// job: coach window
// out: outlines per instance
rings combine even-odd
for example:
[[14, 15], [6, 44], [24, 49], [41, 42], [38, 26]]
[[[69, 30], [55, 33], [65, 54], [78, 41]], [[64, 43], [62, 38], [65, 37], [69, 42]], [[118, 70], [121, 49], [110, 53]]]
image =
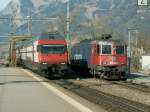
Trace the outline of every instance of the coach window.
[[111, 45], [102, 45], [102, 54], [111, 54], [112, 52]]

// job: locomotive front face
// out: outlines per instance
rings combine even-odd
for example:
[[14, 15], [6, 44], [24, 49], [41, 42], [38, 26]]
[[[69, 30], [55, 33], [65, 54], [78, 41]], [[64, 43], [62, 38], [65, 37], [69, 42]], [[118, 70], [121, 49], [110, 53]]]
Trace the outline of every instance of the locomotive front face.
[[91, 71], [89, 71], [93, 74], [97, 74], [103, 77], [104, 76], [111, 78], [125, 78], [125, 74], [127, 69], [127, 61], [126, 48], [125, 44], [116, 42], [114, 41], [100, 41], [98, 42], [93, 44], [92, 55], [91, 54], [92, 60], [92, 64]]
[[61, 46], [61, 44], [59, 45], [55, 44], [51, 45], [53, 44], [49, 45], [51, 44], [47, 44], [45, 45], [39, 45], [37, 46], [39, 54], [39, 62], [43, 64], [62, 64], [66, 63], [68, 59], [67, 58], [67, 54], [68, 56], [67, 51], [67, 46], [62, 44]]
[[123, 44], [121, 44], [113, 42], [99, 42], [98, 45], [99, 48], [96, 48], [100, 51], [98, 51], [99, 55], [98, 57], [99, 65], [106, 66], [117, 66], [126, 65], [126, 60], [127, 62], [126, 57], [125, 45]]

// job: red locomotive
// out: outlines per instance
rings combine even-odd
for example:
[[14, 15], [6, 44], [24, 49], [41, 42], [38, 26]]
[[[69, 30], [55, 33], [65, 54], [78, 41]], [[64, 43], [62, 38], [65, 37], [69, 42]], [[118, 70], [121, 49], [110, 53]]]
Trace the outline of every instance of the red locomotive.
[[126, 44], [120, 41], [119, 41], [103, 39], [101, 40], [93, 40], [81, 42], [73, 46], [71, 50], [71, 54], [70, 58], [73, 69], [84, 72], [84, 71], [88, 71], [89, 72], [93, 75], [95, 76], [95, 75], [99, 76], [103, 78], [110, 79], [126, 79], [127, 60]]
[[17, 63], [22, 65], [35, 71], [46, 74], [55, 73], [57, 72], [62, 74], [66, 70], [67, 70], [68, 59], [67, 44], [65, 38], [57, 32], [47, 32], [37, 35], [30, 40], [22, 42], [21, 44], [17, 46], [16, 51]]

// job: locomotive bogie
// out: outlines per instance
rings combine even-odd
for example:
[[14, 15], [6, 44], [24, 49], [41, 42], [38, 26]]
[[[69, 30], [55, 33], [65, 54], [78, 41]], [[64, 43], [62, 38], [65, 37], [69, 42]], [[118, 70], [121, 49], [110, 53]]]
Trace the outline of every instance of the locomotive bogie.
[[94, 76], [97, 75], [102, 78], [104, 78], [107, 79], [105, 78], [110, 79], [122, 79], [126, 78], [126, 73], [127, 67], [125, 66], [120, 66], [116, 67], [116, 66], [111, 67], [107, 66], [94, 66], [89, 68], [92, 68], [90, 69], [90, 73]]

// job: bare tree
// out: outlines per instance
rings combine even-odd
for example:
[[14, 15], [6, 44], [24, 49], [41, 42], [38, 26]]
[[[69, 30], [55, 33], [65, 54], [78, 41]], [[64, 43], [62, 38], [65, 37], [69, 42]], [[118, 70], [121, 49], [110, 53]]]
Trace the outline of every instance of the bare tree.
[[112, 21], [110, 16], [101, 16], [97, 18], [93, 18], [93, 19], [89, 21], [89, 26], [91, 30], [91, 35], [94, 37], [98, 37], [102, 35], [103, 34], [111, 34], [112, 32]]

